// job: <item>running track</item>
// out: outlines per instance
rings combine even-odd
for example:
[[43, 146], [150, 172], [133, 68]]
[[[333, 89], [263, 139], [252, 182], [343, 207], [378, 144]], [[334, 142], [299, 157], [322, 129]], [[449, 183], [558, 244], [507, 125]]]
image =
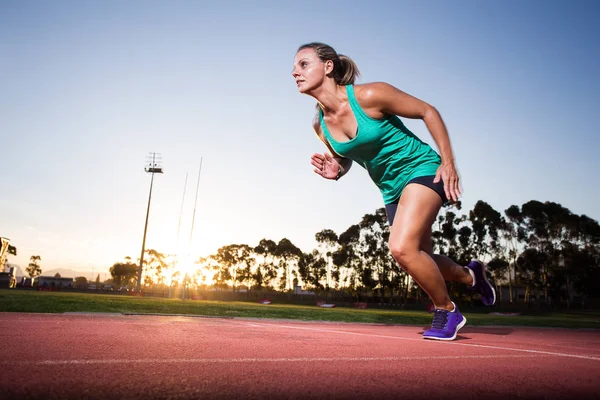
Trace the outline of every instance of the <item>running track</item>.
[[455, 342], [426, 341], [420, 338], [424, 327], [387, 325], [164, 316], [69, 314], [30, 314], [0, 313], [0, 337], [2, 344], [0, 363], [0, 399], [205, 399], [209, 398], [302, 399], [402, 398], [409, 399], [584, 399], [600, 397], [600, 332], [588, 330], [538, 329], [499, 327], [465, 327]]

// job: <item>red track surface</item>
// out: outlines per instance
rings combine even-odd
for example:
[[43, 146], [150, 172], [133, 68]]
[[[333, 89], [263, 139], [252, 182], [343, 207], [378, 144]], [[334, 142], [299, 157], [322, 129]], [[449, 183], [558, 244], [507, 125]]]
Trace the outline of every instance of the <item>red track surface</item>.
[[189, 399], [222, 398], [322, 398], [491, 399], [510, 398], [583, 399], [600, 397], [600, 331], [495, 327], [465, 327], [455, 342], [435, 342], [421, 339], [422, 327], [337, 323], [309, 323], [288, 321], [154, 316], [20, 314], [0, 313], [0, 337], [2, 341], [0, 364], [0, 398], [16, 399], [39, 398]]

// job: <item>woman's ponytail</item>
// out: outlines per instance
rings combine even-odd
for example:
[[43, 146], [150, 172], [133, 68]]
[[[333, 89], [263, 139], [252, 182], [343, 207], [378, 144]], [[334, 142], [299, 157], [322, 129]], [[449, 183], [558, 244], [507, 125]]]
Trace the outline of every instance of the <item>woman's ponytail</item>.
[[345, 85], [354, 84], [356, 78], [360, 76], [360, 72], [355, 62], [351, 59], [345, 55], [339, 54], [337, 59], [339, 60], [337, 64], [334, 61], [334, 71], [336, 83], [339, 85]]

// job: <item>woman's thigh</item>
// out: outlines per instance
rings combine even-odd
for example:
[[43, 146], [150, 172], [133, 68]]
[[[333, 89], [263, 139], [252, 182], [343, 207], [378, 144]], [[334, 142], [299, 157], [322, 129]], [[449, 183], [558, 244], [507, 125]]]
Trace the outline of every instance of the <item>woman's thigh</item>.
[[398, 205], [390, 231], [390, 244], [401, 243], [408, 245], [412, 245], [429, 253], [431, 252], [431, 227], [436, 218], [442, 203], [440, 196], [429, 188], [419, 184], [408, 184], [404, 190], [400, 198]]

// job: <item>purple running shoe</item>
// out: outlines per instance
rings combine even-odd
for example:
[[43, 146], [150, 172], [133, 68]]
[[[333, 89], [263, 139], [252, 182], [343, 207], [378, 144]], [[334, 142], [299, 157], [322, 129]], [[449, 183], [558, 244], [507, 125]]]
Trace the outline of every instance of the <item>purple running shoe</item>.
[[484, 305], [491, 306], [495, 304], [496, 296], [494, 288], [487, 279], [486, 274], [486, 265], [480, 261], [476, 260], [473, 260], [465, 267], [472, 271], [472, 275], [474, 279], [474, 283], [472, 289], [480, 294], [480, 297]]
[[467, 320], [460, 312], [454, 303], [453, 304], [455, 309], [452, 311], [437, 309], [434, 312], [432, 327], [423, 333], [423, 338], [426, 339], [451, 341], [455, 339], [458, 331], [466, 324]]

